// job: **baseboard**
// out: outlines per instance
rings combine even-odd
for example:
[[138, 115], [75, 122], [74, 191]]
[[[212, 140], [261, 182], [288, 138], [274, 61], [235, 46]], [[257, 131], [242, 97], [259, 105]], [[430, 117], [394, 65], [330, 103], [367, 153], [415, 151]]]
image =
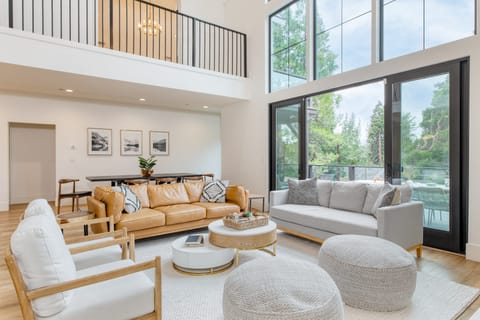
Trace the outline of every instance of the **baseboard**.
[[9, 203], [5, 201], [4, 202], [0, 202], [0, 212], [9, 211]]
[[471, 243], [467, 243], [466, 246], [466, 259], [469, 260], [476, 261], [480, 262], [480, 244]]

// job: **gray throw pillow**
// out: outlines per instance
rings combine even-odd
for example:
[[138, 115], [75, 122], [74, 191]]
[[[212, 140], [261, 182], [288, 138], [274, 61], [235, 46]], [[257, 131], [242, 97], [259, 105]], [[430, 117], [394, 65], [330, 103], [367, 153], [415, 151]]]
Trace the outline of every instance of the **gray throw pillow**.
[[383, 189], [375, 203], [373, 207], [372, 208], [372, 213], [376, 218], [377, 216], [377, 209], [383, 207], [392, 205], [394, 201], [395, 197], [398, 193], [397, 188], [388, 183], [386, 183], [383, 188]]
[[367, 187], [367, 193], [364, 205], [362, 211], [363, 213], [367, 214], [371, 214], [375, 213], [371, 210], [375, 204], [375, 203], [383, 189], [384, 185], [382, 184], [368, 184]]
[[318, 205], [318, 194], [316, 186], [317, 186], [317, 178], [310, 178], [312, 179], [300, 180], [295, 180], [289, 179], [288, 182], [289, 189], [287, 203], [292, 204], [317, 205]]

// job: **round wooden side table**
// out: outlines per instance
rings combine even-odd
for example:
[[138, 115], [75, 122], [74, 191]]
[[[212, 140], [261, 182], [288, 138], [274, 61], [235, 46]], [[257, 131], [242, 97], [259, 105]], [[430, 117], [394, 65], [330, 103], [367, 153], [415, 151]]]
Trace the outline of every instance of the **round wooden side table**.
[[[239, 251], [244, 250], [260, 250], [268, 253], [276, 257], [277, 227], [275, 222], [271, 221], [265, 226], [242, 230], [238, 230], [225, 226], [222, 220], [218, 220], [209, 224], [208, 228], [209, 230], [209, 239], [211, 244], [225, 248], [235, 248], [235, 265], [238, 265], [239, 255]], [[271, 250], [268, 249], [269, 246], [273, 246]]]

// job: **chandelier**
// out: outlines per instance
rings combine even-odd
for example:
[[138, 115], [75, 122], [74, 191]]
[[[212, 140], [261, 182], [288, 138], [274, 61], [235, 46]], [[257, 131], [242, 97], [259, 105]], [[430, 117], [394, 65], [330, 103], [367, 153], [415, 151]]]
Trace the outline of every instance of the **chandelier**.
[[138, 29], [145, 34], [149, 36], [158, 36], [159, 33], [162, 32], [162, 27], [156, 20], [152, 20], [150, 15], [149, 13], [147, 20], [144, 19], [142, 22], [137, 24]]

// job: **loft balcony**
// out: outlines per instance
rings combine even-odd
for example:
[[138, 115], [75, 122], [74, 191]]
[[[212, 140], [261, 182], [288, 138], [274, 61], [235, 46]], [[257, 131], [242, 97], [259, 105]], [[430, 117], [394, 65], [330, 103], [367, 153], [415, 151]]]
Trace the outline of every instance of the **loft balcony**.
[[126, 92], [133, 93], [138, 96], [153, 94], [159, 106], [169, 106], [175, 102], [186, 106], [199, 101], [219, 107], [249, 99], [250, 95], [247, 78], [246, 39], [245, 34], [141, 0], [6, 0], [0, 4], [0, 39], [2, 46], [0, 53], [0, 71], [5, 76], [0, 78], [0, 89], [15, 90], [19, 85], [27, 87], [26, 92], [47, 93], [43, 79], [53, 87], [69, 81], [85, 86], [85, 98], [125, 101]]

